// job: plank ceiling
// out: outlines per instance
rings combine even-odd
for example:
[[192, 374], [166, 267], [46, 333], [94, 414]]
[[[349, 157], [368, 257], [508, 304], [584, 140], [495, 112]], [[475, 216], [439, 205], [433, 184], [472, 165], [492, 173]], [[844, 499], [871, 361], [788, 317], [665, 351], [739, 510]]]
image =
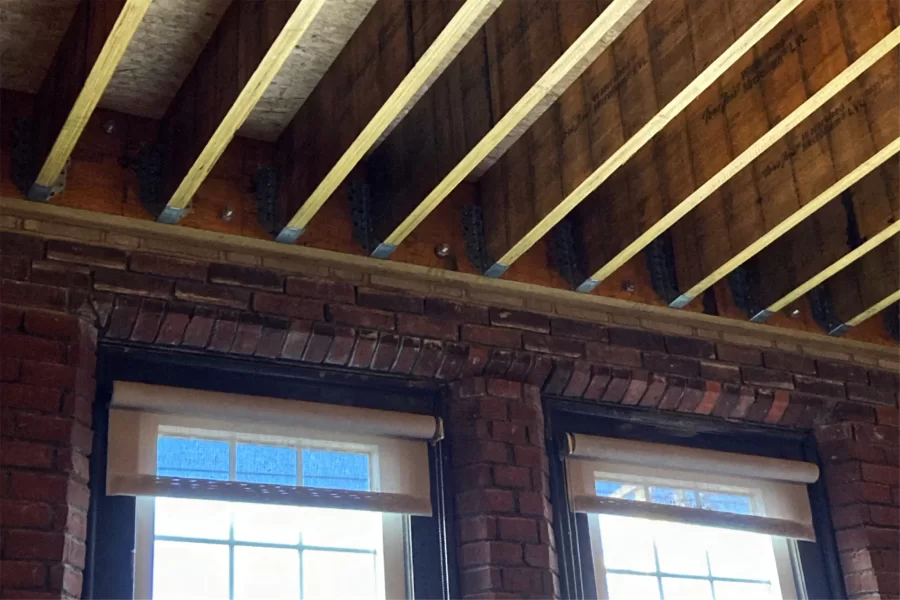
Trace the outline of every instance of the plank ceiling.
[[444, 230], [446, 239], [465, 240], [465, 268], [494, 278], [550, 269], [547, 280], [583, 293], [609, 294], [626, 271], [652, 283], [654, 303], [710, 312], [724, 288], [742, 317], [760, 322], [804, 307], [818, 327], [836, 336], [884, 311], [895, 317], [900, 279], [897, 255], [900, 241], [900, 57], [900, 0], [302, 0], [3, 0], [0, 10], [0, 87], [33, 98], [37, 126], [29, 198], [47, 201], [52, 185], [97, 108], [151, 120], [153, 147], [161, 159], [153, 188], [141, 187], [142, 201], [155, 217], [174, 226], [203, 208], [207, 180], [228, 150], [248, 138], [278, 178], [276, 196], [265, 234], [282, 243], [328, 240], [336, 230], [351, 231], [333, 205], [364, 194], [365, 223], [353, 230], [354, 251], [404, 261], [425, 231]]

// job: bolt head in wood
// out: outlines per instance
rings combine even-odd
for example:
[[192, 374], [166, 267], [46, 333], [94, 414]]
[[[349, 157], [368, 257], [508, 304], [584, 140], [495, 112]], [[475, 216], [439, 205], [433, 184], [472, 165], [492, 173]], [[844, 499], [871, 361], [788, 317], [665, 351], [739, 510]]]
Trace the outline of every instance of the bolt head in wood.
[[441, 243], [435, 247], [435, 253], [438, 257], [445, 258], [449, 256], [451, 252], [450, 244], [445, 243]]

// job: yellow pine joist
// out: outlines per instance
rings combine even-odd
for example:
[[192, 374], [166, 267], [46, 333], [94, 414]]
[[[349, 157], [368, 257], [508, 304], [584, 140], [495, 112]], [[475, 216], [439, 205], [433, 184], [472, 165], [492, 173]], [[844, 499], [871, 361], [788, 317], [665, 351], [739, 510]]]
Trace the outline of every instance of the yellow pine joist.
[[892, 293], [874, 305], [868, 308], [852, 318], [846, 321], [845, 325], [849, 327], [856, 326], [900, 300], [900, 290], [899, 290]]
[[[570, 212], [632, 157], [706, 89], [712, 84], [800, 4], [801, 0], [781, 0], [742, 35], [701, 73], [618, 149], [504, 254], [488, 273], [499, 275], [554, 227]], [[642, 248], [659, 234], [655, 232], [651, 237], [645, 234], [639, 239], [643, 241]], [[670, 219], [671, 212], [660, 223], [666, 228], [678, 218]], [[614, 260], [616, 267], [625, 262], [617, 256]], [[635, 249], [629, 256], [633, 256]]]
[[[802, 104], [702, 185], [596, 272], [591, 277], [593, 285], [605, 279], [723, 185], [816, 111], [900, 43], [900, 28], [896, 28], [889, 34]], [[694, 297], [684, 293], [673, 305], [681, 307], [688, 303]]]
[[468, 176], [525, 120], [534, 118], [534, 112], [551, 95], [558, 97], [577, 75], [573, 77], [572, 71], [578, 69], [582, 72], [587, 66], [585, 58], [595, 57], [607, 48], [647, 6], [651, 0], [614, 0], [502, 118], [491, 129], [402, 222], [385, 239], [374, 254], [380, 257], [386, 257]]
[[502, 2], [502, 0], [467, 0], [401, 82], [354, 141], [289, 221], [278, 237], [278, 241], [289, 242], [297, 238], [318, 211], [367, 153], [373, 149], [383, 135], [397, 118], [401, 117], [443, 71], [471, 37], [484, 23]]
[[46, 193], [41, 194], [41, 188], [49, 190], [61, 173], [76, 144], [108, 85], [134, 34], [151, 4], [151, 0], [128, 0], [123, 6], [86, 79], [84, 84], [75, 101], [37, 176], [29, 196], [38, 195], [45, 200]]

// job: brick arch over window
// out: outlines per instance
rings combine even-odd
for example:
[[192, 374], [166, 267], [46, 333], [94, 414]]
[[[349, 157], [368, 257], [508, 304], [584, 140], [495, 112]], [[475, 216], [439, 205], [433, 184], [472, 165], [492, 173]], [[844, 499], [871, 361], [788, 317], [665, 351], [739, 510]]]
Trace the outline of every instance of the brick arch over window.
[[0, 368], [2, 407], [2, 576], [0, 595], [80, 596], [83, 565], [97, 340], [144, 345], [174, 351], [246, 357], [369, 374], [385, 374], [447, 389], [461, 591], [466, 596], [545, 597], [559, 594], [540, 397], [637, 407], [643, 410], [758, 423], [817, 432], [849, 595], [896, 595], [900, 484], [897, 465], [898, 445], [897, 374], [868, 366], [783, 351], [567, 318], [536, 312], [484, 305], [335, 278], [314, 278], [254, 267], [237, 266], [6, 232], [0, 238], [2, 352]]

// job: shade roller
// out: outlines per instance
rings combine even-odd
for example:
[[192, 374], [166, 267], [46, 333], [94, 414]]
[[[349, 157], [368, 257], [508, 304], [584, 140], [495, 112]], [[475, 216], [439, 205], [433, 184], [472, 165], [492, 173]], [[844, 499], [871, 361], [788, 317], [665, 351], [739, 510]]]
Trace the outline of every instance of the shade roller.
[[440, 439], [442, 432], [439, 418], [414, 414], [122, 382], [115, 382], [110, 413], [106, 489], [108, 495], [157, 496], [223, 501], [289, 505], [423, 515], [432, 515], [427, 442]]
[[808, 540], [815, 538], [806, 485], [818, 479], [818, 466], [810, 463], [614, 438], [569, 433], [566, 454], [567, 482], [570, 506], [574, 512], [608, 514], [758, 532], [769, 535]]

